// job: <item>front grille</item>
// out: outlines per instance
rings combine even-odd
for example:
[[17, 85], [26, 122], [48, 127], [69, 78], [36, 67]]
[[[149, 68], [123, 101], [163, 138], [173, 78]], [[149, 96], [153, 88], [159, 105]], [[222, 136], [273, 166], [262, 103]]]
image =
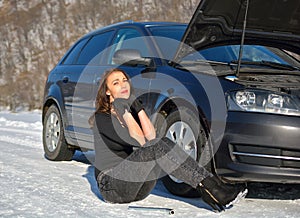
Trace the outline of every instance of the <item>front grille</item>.
[[277, 167], [296, 168], [300, 168], [300, 151], [278, 148], [262, 146], [245, 145], [235, 144], [230, 144], [230, 149], [233, 160], [236, 162], [254, 165]]

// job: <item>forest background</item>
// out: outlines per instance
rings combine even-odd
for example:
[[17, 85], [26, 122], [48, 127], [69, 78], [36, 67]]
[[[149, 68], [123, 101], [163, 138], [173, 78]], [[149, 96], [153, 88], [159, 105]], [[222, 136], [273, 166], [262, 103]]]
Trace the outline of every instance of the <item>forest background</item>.
[[181, 22], [188, 23], [200, 0], [95, 0], [0, 0], [0, 107], [13, 111], [20, 109], [25, 109], [32, 110], [41, 108], [45, 83], [48, 73], [55, 65], [72, 44], [76, 42], [81, 36], [91, 31], [104, 26], [125, 20], [142, 21], [164, 21]]

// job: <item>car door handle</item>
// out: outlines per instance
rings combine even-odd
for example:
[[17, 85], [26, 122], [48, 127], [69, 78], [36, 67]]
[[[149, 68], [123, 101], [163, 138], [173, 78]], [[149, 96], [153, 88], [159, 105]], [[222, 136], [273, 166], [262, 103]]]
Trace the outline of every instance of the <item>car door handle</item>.
[[101, 77], [97, 77], [94, 81], [95, 84], [99, 85], [100, 83]]
[[64, 76], [62, 80], [63, 83], [68, 83], [69, 79], [69, 77], [65, 76]]

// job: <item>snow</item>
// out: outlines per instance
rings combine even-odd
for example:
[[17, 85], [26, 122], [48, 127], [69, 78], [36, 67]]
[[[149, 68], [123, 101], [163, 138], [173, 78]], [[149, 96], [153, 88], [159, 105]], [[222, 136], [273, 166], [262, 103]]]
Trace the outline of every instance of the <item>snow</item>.
[[[0, 217], [128, 217], [132, 218], [143, 217], [241, 217], [299, 217], [300, 209], [300, 185], [266, 184], [253, 183], [249, 185], [249, 195], [238, 204], [223, 213], [215, 213], [199, 198], [184, 198], [175, 196], [169, 193], [160, 181], [150, 195], [144, 200], [127, 204], [113, 204], [105, 203], [98, 191], [94, 176], [94, 168], [86, 159], [93, 158], [94, 152], [76, 152], [72, 161], [53, 162], [45, 159], [42, 144], [42, 124], [40, 111], [12, 113], [3, 110], [0, 115]], [[176, 212], [173, 216], [164, 211], [128, 210], [128, 206], [156, 207], [171, 208]]]

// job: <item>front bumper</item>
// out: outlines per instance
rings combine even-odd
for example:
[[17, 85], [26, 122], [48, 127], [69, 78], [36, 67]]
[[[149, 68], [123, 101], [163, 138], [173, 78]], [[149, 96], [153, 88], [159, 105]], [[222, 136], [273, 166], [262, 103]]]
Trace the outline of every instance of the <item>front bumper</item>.
[[244, 112], [229, 112], [224, 136], [216, 155], [216, 170], [218, 174], [230, 180], [245, 181], [258, 181], [269, 182], [292, 183], [300, 183], [300, 117]]

